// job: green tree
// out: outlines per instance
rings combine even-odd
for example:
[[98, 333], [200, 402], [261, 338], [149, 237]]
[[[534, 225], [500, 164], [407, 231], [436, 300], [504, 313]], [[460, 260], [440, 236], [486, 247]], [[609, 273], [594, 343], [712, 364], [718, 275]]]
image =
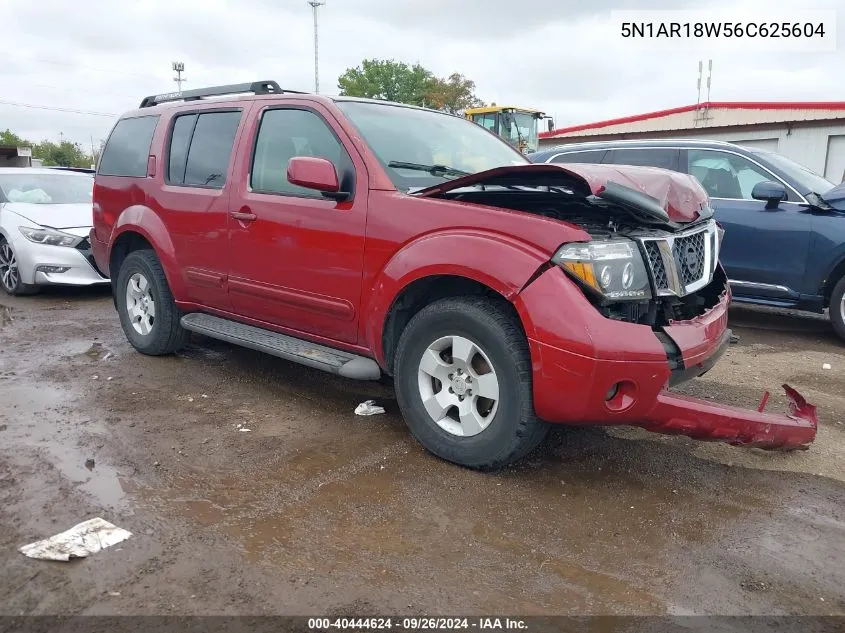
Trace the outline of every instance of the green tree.
[[458, 114], [468, 108], [484, 106], [484, 103], [475, 96], [475, 82], [456, 72], [444, 79], [436, 78], [430, 86], [426, 94], [426, 101], [430, 107], [454, 114]]
[[411, 66], [405, 63], [392, 60], [364, 59], [359, 67], [347, 69], [337, 80], [341, 95], [380, 99], [420, 106], [424, 104], [426, 95], [436, 79], [432, 73], [418, 64]]
[[63, 141], [57, 144], [51, 141], [45, 140], [33, 147], [33, 157], [41, 159], [44, 166], [88, 167], [92, 164], [92, 157], [84, 152], [81, 148], [79, 144], [68, 141]]
[[20, 146], [29, 147], [33, 145], [21, 137], [13, 133], [8, 128], [5, 130], [0, 132], [0, 145]]

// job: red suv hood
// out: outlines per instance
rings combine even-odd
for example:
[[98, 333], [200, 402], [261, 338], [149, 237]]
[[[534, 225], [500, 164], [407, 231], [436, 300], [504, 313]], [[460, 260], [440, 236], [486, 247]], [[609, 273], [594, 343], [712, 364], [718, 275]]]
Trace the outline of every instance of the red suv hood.
[[554, 164], [527, 164], [495, 168], [445, 182], [416, 192], [417, 196], [432, 197], [464, 187], [480, 185], [495, 186], [550, 186], [567, 188], [577, 195], [587, 196], [600, 193], [608, 183], [615, 183], [651, 197], [664, 209], [672, 221], [682, 223], [691, 222], [699, 218], [702, 209], [709, 207], [708, 196], [697, 180], [692, 176], [659, 168], [618, 165], [572, 164], [564, 166]]

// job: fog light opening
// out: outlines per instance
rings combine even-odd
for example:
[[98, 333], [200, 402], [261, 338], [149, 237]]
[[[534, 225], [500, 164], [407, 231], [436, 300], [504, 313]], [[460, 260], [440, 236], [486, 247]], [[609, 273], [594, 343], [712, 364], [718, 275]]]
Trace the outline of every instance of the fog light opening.
[[71, 269], [69, 267], [50, 265], [41, 265], [36, 267], [36, 271], [51, 274], [64, 273]]
[[637, 388], [636, 384], [630, 381], [621, 381], [611, 386], [606, 395], [605, 405], [610, 410], [614, 412], [623, 412], [633, 407], [637, 399]]

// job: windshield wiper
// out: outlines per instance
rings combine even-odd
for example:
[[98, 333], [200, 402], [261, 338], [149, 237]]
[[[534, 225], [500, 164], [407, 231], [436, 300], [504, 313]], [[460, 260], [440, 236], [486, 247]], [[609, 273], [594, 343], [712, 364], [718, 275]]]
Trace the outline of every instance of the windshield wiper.
[[444, 165], [428, 165], [409, 162], [397, 161], [391, 161], [387, 163], [387, 167], [423, 171], [435, 176], [442, 176], [453, 175], [457, 177], [470, 175], [472, 173]]

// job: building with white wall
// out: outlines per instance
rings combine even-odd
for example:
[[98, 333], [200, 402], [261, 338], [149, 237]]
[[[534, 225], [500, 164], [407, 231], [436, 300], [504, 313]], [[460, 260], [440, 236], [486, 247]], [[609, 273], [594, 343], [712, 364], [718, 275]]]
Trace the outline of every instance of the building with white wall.
[[11, 145], [0, 145], [0, 167], [27, 167], [32, 166], [33, 161], [31, 148], [27, 147], [22, 147]]
[[696, 138], [726, 141], [778, 152], [804, 165], [835, 183], [845, 182], [845, 102], [706, 102], [704, 103], [563, 128], [540, 134], [540, 149], [569, 143], [605, 140], [659, 138]]

